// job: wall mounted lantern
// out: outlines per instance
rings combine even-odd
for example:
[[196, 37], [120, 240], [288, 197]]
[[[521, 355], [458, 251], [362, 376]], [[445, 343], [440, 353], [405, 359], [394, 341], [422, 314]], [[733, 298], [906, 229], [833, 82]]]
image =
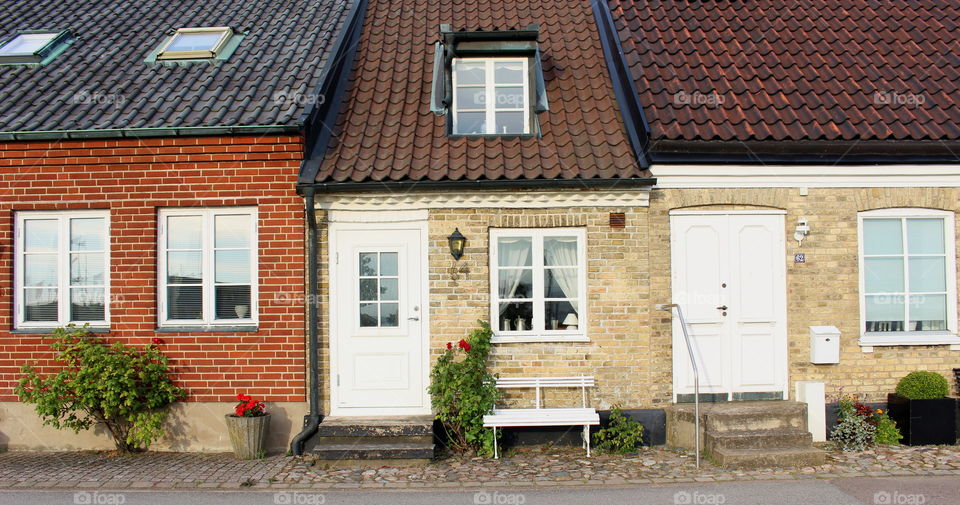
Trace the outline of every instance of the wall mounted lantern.
[[466, 237], [459, 232], [458, 228], [455, 228], [455, 230], [451, 235], [447, 237], [450, 253], [455, 260], [459, 260], [463, 255], [466, 241], [467, 241]]

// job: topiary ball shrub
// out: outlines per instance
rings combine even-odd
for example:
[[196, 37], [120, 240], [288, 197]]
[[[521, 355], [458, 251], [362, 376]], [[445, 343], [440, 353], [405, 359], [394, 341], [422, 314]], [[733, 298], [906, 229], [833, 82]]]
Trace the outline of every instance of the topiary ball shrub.
[[896, 392], [898, 395], [911, 400], [928, 399], [936, 399], [946, 397], [949, 391], [949, 386], [947, 380], [941, 375], [933, 372], [925, 371], [916, 371], [907, 375], [900, 380], [896, 388]]

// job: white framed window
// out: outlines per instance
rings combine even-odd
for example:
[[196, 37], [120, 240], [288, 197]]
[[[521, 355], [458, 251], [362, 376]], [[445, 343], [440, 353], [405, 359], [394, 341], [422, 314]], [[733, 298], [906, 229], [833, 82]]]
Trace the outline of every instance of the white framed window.
[[455, 58], [453, 64], [453, 133], [459, 135], [510, 135], [530, 133], [529, 58]]
[[159, 325], [164, 326], [182, 326], [247, 325], [256, 324], [258, 306], [257, 212], [255, 208], [223, 208], [162, 209], [159, 214]]
[[0, 56], [27, 56], [37, 54], [55, 39], [61, 32], [36, 32], [34, 33], [20, 33], [1, 46], [0, 47]]
[[15, 319], [17, 328], [51, 328], [73, 323], [78, 325], [89, 324], [94, 327], [107, 327], [109, 319], [109, 211], [41, 211], [17, 212], [15, 223]]
[[576, 341], [587, 341], [585, 231], [579, 228], [551, 228], [547, 229], [490, 229], [491, 315], [495, 342]]
[[157, 59], [193, 59], [214, 58], [225, 46], [233, 34], [233, 30], [229, 27], [198, 27], [196, 28], [180, 28], [163, 46], [157, 55]]
[[952, 212], [908, 208], [904, 209], [886, 209], [862, 212], [858, 216], [859, 244], [861, 345], [924, 345], [960, 343], [957, 338], [957, 306], [954, 216]]

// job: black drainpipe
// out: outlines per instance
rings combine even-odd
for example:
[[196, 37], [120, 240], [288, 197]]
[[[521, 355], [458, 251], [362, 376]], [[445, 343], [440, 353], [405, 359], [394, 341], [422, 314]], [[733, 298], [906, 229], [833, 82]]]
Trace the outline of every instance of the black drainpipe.
[[314, 199], [315, 191], [313, 187], [304, 186], [303, 191], [308, 232], [307, 262], [308, 266], [308, 291], [307, 302], [309, 342], [308, 348], [310, 368], [310, 379], [309, 414], [304, 417], [303, 430], [291, 441], [291, 452], [296, 456], [302, 456], [304, 443], [316, 433], [323, 418], [320, 405], [320, 376], [318, 354], [318, 308], [319, 304], [318, 285], [318, 256], [317, 251], [318, 237]]

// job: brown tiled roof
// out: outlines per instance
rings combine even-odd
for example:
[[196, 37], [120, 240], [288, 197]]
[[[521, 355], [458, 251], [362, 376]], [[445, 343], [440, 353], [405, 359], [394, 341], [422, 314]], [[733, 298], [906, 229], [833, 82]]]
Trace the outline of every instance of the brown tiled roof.
[[[351, 84], [330, 145], [316, 178], [317, 182], [330, 182], [610, 178], [648, 177], [650, 173], [640, 167], [624, 133], [589, 1], [567, 0], [459, 0], [447, 3], [430, 0], [370, 0]], [[539, 41], [550, 111], [539, 114], [542, 137], [484, 138], [448, 137], [445, 132], [447, 116], [436, 116], [430, 112], [430, 100], [434, 46], [440, 35], [439, 24], [451, 24], [455, 30], [489, 30], [519, 28], [535, 23], [541, 25]]]
[[657, 141], [726, 140], [750, 141], [953, 140], [960, 138], [960, 5], [956, 0], [772, 0], [693, 2], [688, 0], [608, 1], [624, 52], [651, 130], [654, 151]]

